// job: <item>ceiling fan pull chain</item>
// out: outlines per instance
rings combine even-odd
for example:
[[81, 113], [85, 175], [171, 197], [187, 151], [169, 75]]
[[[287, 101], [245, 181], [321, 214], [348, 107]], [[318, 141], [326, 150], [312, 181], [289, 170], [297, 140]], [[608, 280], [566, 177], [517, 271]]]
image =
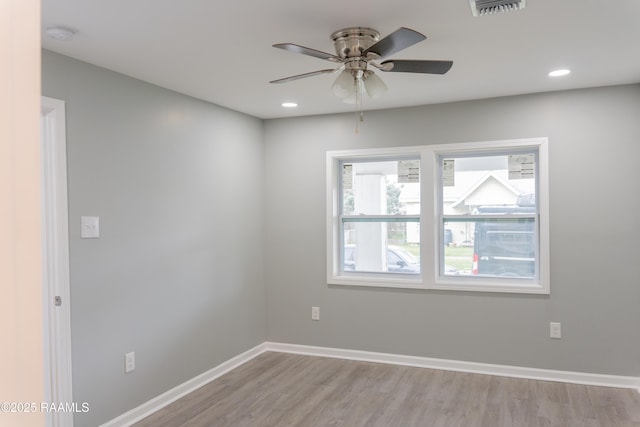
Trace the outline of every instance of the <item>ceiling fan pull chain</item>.
[[355, 133], [358, 134], [359, 132], [359, 122], [364, 122], [363, 105], [363, 84], [362, 80], [357, 76], [354, 81], [355, 81], [355, 88], [356, 122], [356, 126]]

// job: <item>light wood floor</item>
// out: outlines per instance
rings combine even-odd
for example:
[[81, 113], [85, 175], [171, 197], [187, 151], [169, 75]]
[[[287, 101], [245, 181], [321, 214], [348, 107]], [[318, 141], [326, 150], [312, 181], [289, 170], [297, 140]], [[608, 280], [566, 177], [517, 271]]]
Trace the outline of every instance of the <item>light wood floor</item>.
[[588, 386], [463, 373], [316, 357], [267, 352], [177, 401], [138, 423], [134, 427], [313, 426], [339, 426], [348, 427], [369, 426], [392, 427], [398, 426], [487, 427], [547, 426], [626, 427], [640, 426], [640, 395], [635, 390]]

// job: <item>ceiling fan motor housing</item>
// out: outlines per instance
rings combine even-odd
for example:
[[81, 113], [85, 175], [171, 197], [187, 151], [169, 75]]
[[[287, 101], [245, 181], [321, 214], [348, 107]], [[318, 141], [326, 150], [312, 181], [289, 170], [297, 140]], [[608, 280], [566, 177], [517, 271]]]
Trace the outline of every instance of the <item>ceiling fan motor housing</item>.
[[354, 58], [358, 58], [363, 56], [363, 52], [379, 40], [379, 32], [373, 29], [365, 27], [354, 27], [335, 31], [330, 37], [333, 42], [336, 53], [336, 55], [343, 59]]

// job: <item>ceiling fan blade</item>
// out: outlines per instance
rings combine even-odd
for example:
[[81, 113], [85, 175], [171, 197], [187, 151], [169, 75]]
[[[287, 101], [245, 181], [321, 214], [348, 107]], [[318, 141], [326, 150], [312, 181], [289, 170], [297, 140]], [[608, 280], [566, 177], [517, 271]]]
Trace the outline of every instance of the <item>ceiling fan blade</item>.
[[278, 44], [274, 44], [273, 47], [278, 48], [292, 52], [299, 53], [322, 59], [328, 60], [334, 62], [342, 62], [341, 58], [331, 54], [310, 48], [290, 43], [282, 43]]
[[399, 51], [409, 47], [421, 41], [426, 39], [426, 36], [416, 31], [403, 27], [390, 34], [371, 46], [363, 52], [363, 56], [367, 56], [368, 53], [376, 54], [378, 57], [383, 58], [391, 55]]
[[332, 73], [336, 71], [336, 69], [323, 69], [325, 70], [320, 70], [297, 75], [291, 76], [284, 78], [271, 81], [268, 83], [283, 83], [296, 80], [314, 76], [323, 74], [327, 74]]
[[382, 71], [393, 72], [408, 72], [415, 73], [438, 74], [443, 74], [447, 73], [454, 63], [452, 61], [430, 60], [387, 60], [389, 61], [384, 61], [380, 64], [380, 68]]

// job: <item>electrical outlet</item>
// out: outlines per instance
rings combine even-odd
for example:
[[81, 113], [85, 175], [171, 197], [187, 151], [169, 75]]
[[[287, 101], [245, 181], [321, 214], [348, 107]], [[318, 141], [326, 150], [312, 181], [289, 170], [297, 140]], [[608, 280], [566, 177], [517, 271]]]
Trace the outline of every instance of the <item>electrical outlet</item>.
[[318, 307], [312, 307], [312, 314], [311, 316], [312, 320], [319, 321], [320, 319], [320, 308]]
[[129, 373], [135, 370], [135, 352], [132, 352], [125, 354], [125, 373]]
[[561, 334], [562, 336], [561, 329], [561, 323], [557, 322], [550, 322], [550, 338], [559, 339], [561, 339]]

